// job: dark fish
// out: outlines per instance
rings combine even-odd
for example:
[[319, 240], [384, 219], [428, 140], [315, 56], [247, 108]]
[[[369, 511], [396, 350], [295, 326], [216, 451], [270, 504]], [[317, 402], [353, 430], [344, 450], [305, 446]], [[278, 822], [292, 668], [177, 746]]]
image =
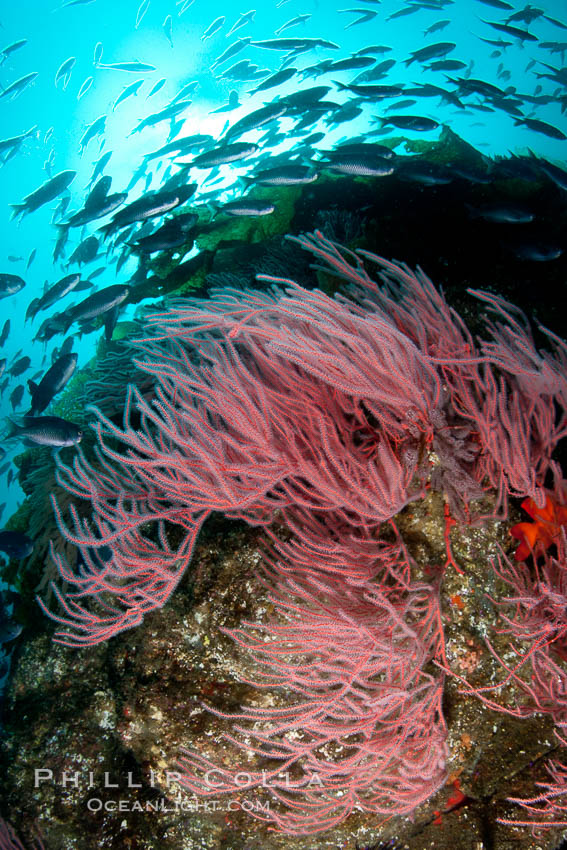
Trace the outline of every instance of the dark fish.
[[513, 205], [497, 204], [488, 204], [478, 208], [465, 204], [471, 218], [480, 218], [486, 221], [497, 223], [528, 223], [534, 220], [534, 214], [524, 208]]
[[300, 51], [313, 49], [317, 47], [321, 47], [331, 49], [339, 49], [339, 45], [323, 39], [311, 38], [279, 38], [275, 39], [258, 41], [252, 41], [251, 45], [257, 47], [285, 51]]
[[237, 217], [255, 217], [267, 215], [273, 213], [275, 209], [274, 204], [262, 199], [249, 199], [243, 198], [243, 199], [231, 201], [221, 205], [212, 204], [219, 213]]
[[38, 385], [32, 379], [28, 380], [28, 387], [32, 400], [29, 416], [35, 416], [42, 413], [55, 396], [63, 389], [74, 373], [77, 361], [77, 353], [64, 354], [57, 359], [44, 375]]
[[275, 102], [255, 110], [237, 121], [237, 122], [229, 127], [225, 134], [225, 138], [229, 138], [240, 135], [250, 130], [256, 129], [271, 121], [284, 115], [287, 110], [285, 103], [281, 102]]
[[91, 262], [96, 257], [99, 246], [99, 241], [95, 236], [91, 235], [82, 241], [73, 252], [68, 261], [67, 266], [76, 263], [80, 265]]
[[109, 224], [100, 229], [105, 237], [115, 230], [138, 221], [144, 221], [150, 218], [165, 214], [186, 201], [193, 195], [197, 188], [197, 184], [188, 184], [174, 189], [148, 193], [119, 210], [112, 218]]
[[24, 280], [20, 276], [7, 273], [0, 273], [0, 299], [16, 294], [24, 288], [26, 284]]
[[432, 59], [444, 56], [456, 48], [456, 43], [441, 42], [424, 47], [412, 53], [409, 59], [405, 60], [404, 65], [409, 66], [413, 61], [426, 62]]
[[20, 424], [8, 419], [10, 427], [6, 439], [17, 438], [29, 446], [40, 446], [63, 447], [77, 444], [82, 439], [82, 429], [77, 425], [55, 416], [39, 417], [24, 416]]
[[0, 348], [4, 345], [8, 337], [10, 330], [10, 319], [7, 319], [4, 324], [0, 336]]
[[431, 162], [421, 161], [409, 157], [409, 161], [398, 161], [400, 166], [396, 175], [402, 180], [408, 182], [415, 182], [424, 186], [429, 186], [446, 185], [452, 181], [452, 176], [448, 169]]
[[[0, 551], [4, 552], [9, 558], [19, 559], [24, 558], [29, 556], [33, 550], [33, 542], [31, 538], [21, 532], [9, 530], [2, 530], [0, 533]], [[0, 642], [4, 642], [11, 639], [4, 636]], [[20, 625], [19, 631], [22, 631]]]
[[566, 171], [546, 160], [542, 159], [543, 160], [538, 160], [540, 168], [557, 186], [567, 192], [567, 171]]
[[22, 400], [25, 389], [23, 385], [17, 385], [14, 389], [10, 395], [9, 400], [13, 411], [20, 405]]
[[314, 182], [318, 176], [311, 167], [298, 164], [291, 164], [287, 165], [283, 165], [257, 172], [254, 176], [241, 178], [245, 184], [256, 184], [270, 186], [281, 186], [302, 185]]
[[95, 184], [89, 193], [84, 203], [84, 209], [87, 210], [99, 207], [102, 202], [104, 202], [112, 183], [112, 177], [107, 175], [100, 178]]
[[499, 31], [503, 32], [508, 35], [523, 41], [527, 40], [530, 41], [538, 41], [538, 37], [534, 35], [526, 30], [523, 30], [506, 24], [502, 24], [495, 22], [486, 21], [482, 19], [484, 23]]
[[402, 85], [372, 85], [343, 84], [338, 81], [332, 80], [340, 91], [349, 91], [359, 96], [372, 100], [379, 100], [390, 97], [398, 97], [405, 91]]
[[4, 373], [6, 368], [7, 362], [6, 358], [1, 358], [0, 361], [0, 378]]
[[250, 95], [261, 91], [265, 91], [282, 84], [293, 77], [297, 72], [297, 68], [293, 67], [288, 67], [273, 74], [253, 89], [249, 90]]
[[83, 323], [102, 315], [123, 303], [129, 295], [130, 290], [129, 286], [121, 284], [114, 284], [97, 291], [90, 295], [86, 299], [63, 312], [57, 319], [62, 326], [65, 333], [73, 322]]
[[394, 170], [394, 165], [391, 160], [372, 154], [367, 155], [347, 152], [341, 155], [337, 153], [333, 155], [332, 159], [329, 165], [330, 170], [338, 173], [355, 176], [378, 177], [387, 176], [392, 174]]
[[353, 56], [348, 58], [331, 62], [328, 66], [326, 70], [334, 73], [338, 71], [352, 70], [356, 70], [367, 67], [374, 64], [375, 60], [374, 57], [368, 56]]
[[75, 177], [77, 172], [71, 170], [67, 170], [59, 173], [44, 183], [37, 189], [25, 197], [21, 203], [11, 205], [13, 209], [12, 219], [19, 215], [24, 216], [36, 210], [60, 195], [68, 187]]
[[560, 129], [546, 122], [540, 120], [528, 118], [517, 118], [514, 122], [516, 126], [522, 125], [525, 126], [531, 130], [545, 135], [551, 138], [562, 140], [567, 139], [567, 135]]
[[379, 118], [383, 125], [392, 125], [398, 128], [421, 132], [425, 132], [437, 129], [440, 126], [438, 122], [429, 118], [420, 116], [398, 115], [389, 115], [391, 116]]
[[192, 159], [190, 163], [191, 167], [206, 169], [233, 162], [239, 161], [257, 152], [259, 148], [257, 144], [242, 142], [217, 147], [212, 150], [199, 155]]
[[536, 262], [547, 262], [552, 261], [560, 257], [563, 253], [563, 249], [559, 246], [554, 244], [538, 242], [532, 243], [523, 243], [513, 247], [513, 252], [518, 259]]
[[479, 0], [486, 5], [503, 10], [512, 10], [515, 8], [509, 3], [505, 0]]
[[86, 223], [105, 216], [114, 211], [123, 204], [127, 197], [127, 192], [122, 192], [109, 195], [100, 200], [99, 206], [92, 206], [88, 208], [84, 208], [76, 213], [65, 223], [64, 228], [84, 225]]
[[156, 251], [167, 250], [171, 250], [184, 244], [188, 241], [189, 237], [188, 235], [198, 221], [198, 216], [192, 212], [187, 214], [176, 216], [163, 224], [160, 228], [153, 233], [149, 235], [128, 243], [135, 251], [142, 253], [152, 253]]
[[31, 359], [28, 355], [20, 358], [11, 366], [9, 370], [9, 374], [16, 377], [24, 373], [28, 369], [31, 364]]
[[62, 278], [45, 291], [39, 299], [35, 299], [36, 303], [33, 311], [29, 314], [34, 316], [40, 311], [48, 308], [60, 300], [76, 288], [80, 280], [80, 275], [77, 273], [73, 273]]

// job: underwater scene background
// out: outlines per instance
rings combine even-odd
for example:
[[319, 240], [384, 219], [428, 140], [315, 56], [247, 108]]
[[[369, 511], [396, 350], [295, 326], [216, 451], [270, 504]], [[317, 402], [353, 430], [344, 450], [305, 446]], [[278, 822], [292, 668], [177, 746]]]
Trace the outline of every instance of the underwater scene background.
[[0, 621], [0, 848], [227, 848], [557, 848], [567, 835], [567, 573], [565, 447], [567, 424], [566, 270], [567, 12], [563, 1], [523, 4], [515, 0], [363, 0], [353, 5], [315, 0], [271, 0], [255, 10], [201, 0], [27, 0], [0, 4], [0, 370], [1, 441]]

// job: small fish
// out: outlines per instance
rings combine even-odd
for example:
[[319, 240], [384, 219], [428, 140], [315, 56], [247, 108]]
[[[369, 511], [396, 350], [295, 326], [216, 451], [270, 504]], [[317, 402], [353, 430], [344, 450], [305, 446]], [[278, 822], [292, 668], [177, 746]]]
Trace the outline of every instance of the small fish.
[[77, 272], [65, 276], [46, 289], [41, 297], [36, 300], [32, 310], [28, 306], [29, 315], [33, 317], [40, 311], [47, 309], [51, 306], [59, 301], [76, 288], [80, 280], [80, 276]]
[[174, 47], [173, 43], [172, 32], [173, 23], [171, 15], [167, 15], [162, 25], [162, 28], [172, 48]]
[[12, 219], [19, 215], [24, 216], [36, 210], [40, 207], [57, 197], [67, 188], [76, 176], [76, 171], [67, 170], [59, 173], [41, 185], [38, 189], [26, 196], [21, 203], [9, 205], [13, 208]]
[[[16, 639], [22, 633], [23, 625], [0, 615], [0, 644], [4, 644]], [[9, 658], [3, 658], [0, 662], [0, 680], [9, 669]], [[9, 558], [13, 558], [18, 559], [27, 555], [18, 555], [19, 550], [16, 548], [11, 552], [6, 552]], [[18, 532], [5, 532], [15, 534]], [[2, 532], [0, 532], [1, 537]]]
[[84, 81], [81, 86], [77, 95], [77, 100], [79, 100], [89, 91], [93, 84], [94, 80], [93, 76], [88, 76]]
[[96, 1], [94, 0], [66, 0], [60, 8], [64, 8], [81, 5], [88, 5]]
[[7, 273], [0, 273], [0, 299], [16, 294], [24, 288], [26, 284], [24, 280], [20, 276]]
[[146, 100], [153, 96], [156, 93], [163, 87], [166, 82], [166, 78], [162, 78], [156, 82], [146, 97]]
[[524, 243], [513, 247], [513, 252], [518, 259], [536, 262], [550, 262], [560, 257], [563, 253], [563, 249], [557, 245], [548, 243], [539, 242], [535, 243]]
[[345, 31], [346, 30], [356, 25], [368, 22], [377, 16], [377, 12], [372, 10], [356, 9], [346, 9], [344, 10], [337, 10], [340, 12], [345, 12], [359, 14], [361, 16], [344, 27]]
[[10, 395], [9, 400], [14, 413], [16, 409], [21, 403], [25, 389], [23, 385], [17, 385], [14, 389]]
[[133, 62], [128, 62], [105, 64], [100, 62], [96, 63], [96, 67], [100, 69], [113, 70], [117, 70], [134, 73], [145, 72], [152, 72], [156, 70], [155, 66], [150, 64], [137, 61], [131, 61]]
[[288, 165], [283, 165], [257, 172], [254, 176], [241, 178], [243, 183], [247, 185], [254, 184], [269, 186], [283, 186], [304, 185], [317, 181], [318, 175], [311, 167], [298, 164], [290, 164]]
[[232, 90], [229, 94], [228, 103], [214, 110], [212, 110], [210, 114], [218, 113], [222, 112], [231, 111], [241, 106], [239, 99], [238, 91]]
[[0, 51], [0, 65], [4, 64], [3, 63], [10, 54], [19, 49], [27, 44], [27, 39], [20, 39], [8, 45]]
[[533, 221], [535, 216], [527, 209], [513, 205], [488, 204], [478, 208], [465, 204], [471, 218], [480, 218], [488, 222], [509, 224], [514, 223], [528, 223]]
[[55, 87], [57, 87], [60, 80], [63, 80], [63, 90], [67, 90], [66, 89], [70, 80], [72, 70], [76, 63], [76, 57], [70, 57], [62, 63], [58, 69], [55, 76]]
[[30, 254], [27, 263], [26, 268], [26, 272], [30, 267], [34, 261], [37, 254], [37, 249], [34, 248]]
[[497, 30], [502, 32], [510, 36], [518, 39], [522, 42], [526, 40], [531, 41], [538, 41], [538, 37], [527, 31], [511, 26], [505, 24], [501, 24], [497, 22], [491, 22], [480, 19], [486, 24]]
[[[240, 142], [229, 145], [223, 145], [199, 155], [190, 161], [191, 167], [206, 169], [213, 168], [221, 165], [239, 161], [257, 152], [259, 149], [258, 145], [252, 143]], [[183, 160], [176, 160], [177, 163]]]
[[[20, 532], [7, 529], [0, 531], [0, 551], [4, 552], [10, 558], [21, 559], [29, 556], [33, 550], [33, 542], [30, 537]], [[8, 639], [4, 632], [2, 642], [13, 639], [13, 636]], [[21, 625], [18, 630], [21, 631]]]
[[19, 376], [29, 369], [31, 362], [31, 357], [27, 356], [22, 357], [15, 361], [9, 370], [9, 374], [15, 377]]
[[252, 41], [251, 45], [256, 47], [285, 51], [306, 51], [320, 47], [330, 49], [339, 49], [339, 45], [323, 39], [313, 38], [278, 38], [258, 41]]
[[21, 94], [38, 76], [38, 72], [32, 72], [20, 78], [6, 88], [3, 88], [0, 94], [0, 99], [8, 97], [13, 100]]
[[[11, 324], [10, 319], [7, 319], [4, 324], [0, 336], [0, 347], [3, 347], [9, 335], [10, 329]], [[4, 360], [4, 369], [6, 364]]]
[[226, 18], [223, 16], [219, 16], [213, 21], [201, 37], [202, 41], [206, 40], [211, 37], [215, 34], [221, 29], [225, 22]]
[[65, 333], [74, 322], [85, 323], [89, 321], [112, 311], [126, 300], [130, 292], [130, 287], [122, 284], [114, 284], [94, 292], [78, 304], [68, 309], [58, 316], [58, 323]]
[[39, 417], [24, 416], [20, 424], [8, 419], [9, 429], [6, 439], [19, 439], [27, 446], [48, 446], [57, 448], [75, 445], [82, 440], [82, 431], [80, 426], [55, 416]]
[[540, 133], [554, 139], [563, 140], [567, 139], [567, 135], [557, 127], [546, 122], [540, 120], [528, 118], [517, 118], [513, 121], [516, 127], [522, 125], [535, 132]]
[[410, 65], [415, 61], [422, 62], [426, 62], [432, 59], [444, 56], [456, 48], [456, 43], [441, 42], [424, 47], [412, 53], [409, 59], [405, 60], [404, 63], [406, 67]]
[[118, 96], [113, 104], [112, 111], [115, 111], [116, 107], [125, 100], [132, 95], [136, 95], [139, 89], [144, 82], [144, 80], [140, 79], [126, 86]]
[[306, 21], [313, 16], [309, 13], [310, 14], [301, 14], [289, 20], [284, 24], [276, 30], [274, 31], [274, 35], [279, 36], [283, 31]]
[[513, 6], [505, 0], [479, 0], [486, 5], [503, 10], [513, 10]]
[[211, 204], [216, 212], [223, 213], [230, 216], [241, 217], [257, 217], [267, 215], [273, 213], [275, 209], [275, 205], [267, 201], [259, 199], [254, 200], [242, 198], [244, 199], [231, 201], [221, 205]]
[[177, 3], [177, 5], [181, 5], [181, 9], [178, 13], [178, 17], [179, 17], [188, 9], [192, 6], [195, 1], [196, 0], [181, 0], [181, 2]]
[[150, 0], [142, 0], [139, 6], [137, 13], [135, 25], [135, 29], [138, 28], [143, 18], [148, 10], [150, 4]]
[[70, 257], [67, 263], [67, 268], [71, 265], [75, 263], [79, 265], [86, 264], [93, 261], [97, 255], [99, 244], [99, 240], [93, 235], [87, 237], [79, 244]]
[[238, 38], [235, 42], [228, 47], [213, 63], [210, 68], [212, 72], [215, 68], [227, 61], [238, 53], [251, 42], [251, 38]]
[[421, 132], [425, 132], [437, 129], [440, 126], [438, 122], [430, 118], [419, 116], [395, 115], [379, 118], [383, 126], [390, 124], [398, 128]]
[[240, 16], [232, 27], [227, 34], [227, 37], [250, 22], [253, 21], [257, 10], [251, 10], [247, 12], [240, 15]]
[[293, 67], [290, 67], [280, 70], [270, 76], [256, 87], [248, 92], [251, 95], [261, 91], [265, 91], [277, 86], [281, 85], [292, 77], [297, 73], [297, 68]]
[[229, 127], [225, 134], [225, 138], [230, 138], [234, 136], [240, 135], [247, 131], [259, 128], [270, 121], [283, 116], [287, 109], [286, 103], [280, 102], [275, 102], [255, 110], [242, 118]]
[[28, 380], [28, 387], [32, 400], [31, 408], [27, 415], [32, 416], [42, 413], [56, 395], [65, 387], [75, 371], [78, 355], [74, 353], [68, 353], [59, 357], [46, 372], [38, 385], [32, 379]]
[[96, 66], [101, 61], [103, 52], [103, 46], [101, 42], [97, 42], [94, 49], [93, 64]]
[[101, 115], [89, 125], [88, 125], [79, 142], [79, 154], [82, 155], [90, 142], [95, 137], [104, 133], [106, 124], [106, 115]]

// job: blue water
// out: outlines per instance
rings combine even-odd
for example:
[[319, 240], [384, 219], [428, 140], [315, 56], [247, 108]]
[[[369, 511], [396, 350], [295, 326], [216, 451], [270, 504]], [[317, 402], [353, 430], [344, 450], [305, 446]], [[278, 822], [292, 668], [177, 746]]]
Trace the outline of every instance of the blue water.
[[[28, 43], [8, 56], [0, 68], [0, 84], [5, 87], [29, 72], [39, 72], [35, 82], [14, 99], [0, 99], [0, 138], [7, 138], [37, 127], [15, 156], [0, 168], [0, 214], [1, 218], [0, 271], [23, 275], [27, 285], [22, 292], [0, 302], [0, 324], [9, 317], [13, 328], [1, 355], [11, 359], [21, 349], [33, 359], [28, 373], [11, 380], [0, 401], [0, 418], [13, 414], [8, 400], [11, 390], [51, 362], [51, 352], [64, 338], [55, 336], [46, 346], [31, 340], [45, 314], [24, 325], [24, 314], [31, 299], [41, 294], [45, 281], [54, 282], [67, 273], [65, 265], [52, 262], [56, 231], [51, 221], [58, 199], [19, 221], [10, 221], [10, 204], [17, 203], [52, 175], [66, 169], [76, 170], [68, 212], [81, 208], [94, 163], [106, 150], [113, 153], [105, 172], [113, 177], [112, 192], [126, 188], [144, 153], [160, 148], [168, 138], [169, 122], [128, 135], [141, 118], [164, 107], [186, 83], [199, 82], [180, 134], [209, 133], [218, 138], [228, 117], [233, 122], [274, 97], [305, 87], [333, 83], [325, 76], [300, 83], [297, 77], [282, 87], [250, 97], [246, 92], [257, 84], [217, 79], [210, 71], [211, 63], [238, 37], [273, 38], [276, 29], [299, 14], [311, 14], [308, 21], [284, 31], [280, 36], [322, 38], [338, 43], [340, 50], [319, 49], [299, 56], [293, 64], [301, 69], [325, 58], [340, 59], [368, 45], [384, 45], [393, 49], [376, 55], [378, 61], [395, 58], [396, 64], [380, 84], [429, 82], [452, 89], [443, 72], [427, 70], [416, 61], [406, 68], [402, 63], [411, 52], [438, 41], [456, 42], [456, 48], [446, 57], [470, 64], [465, 73], [521, 95], [565, 93], [555, 82], [535, 75], [546, 70], [539, 60], [561, 68], [561, 55], [539, 46], [542, 41], [567, 41], [567, 31], [540, 17], [527, 27], [540, 42], [516, 41], [501, 54], [477, 37], [509, 39], [481, 21], [504, 22], [508, 14], [476, 0], [460, 0], [439, 10], [422, 9], [409, 16], [387, 21], [388, 16], [404, 6], [400, 1], [385, 0], [380, 4], [290, 0], [278, 8], [273, 0], [259, 4], [254, 20], [227, 38], [228, 31], [245, 9], [240, 3], [197, 0], [179, 17], [181, 5], [169, 0], [152, 0], [137, 29], [138, 0], [102, 0], [63, 7], [55, 0], [24, 0], [0, 4], [0, 48], [24, 38]], [[533, 152], [565, 166], [566, 142], [517, 126], [505, 112], [487, 112], [441, 105], [438, 99], [424, 98], [408, 111], [443, 122], [486, 155]], [[323, 149], [348, 136], [356, 136], [376, 127], [372, 119], [393, 101], [366, 104], [362, 116], [329, 132], [320, 145]], [[82, 273], [106, 266], [95, 282], [97, 287], [128, 281], [138, 265], [132, 258], [116, 273], [114, 256], [102, 244], [98, 256]], [[247, 58], [272, 72], [277, 71], [283, 52], [249, 46], [219, 70]], [[567, 131], [567, 121], [557, 99], [545, 106], [525, 104], [524, 113]], [[132, 73], [93, 67], [93, 55], [98, 42], [103, 46], [102, 63], [141, 61], [156, 66], [152, 73]], [[103, 113], [107, 115], [105, 135], [92, 140], [81, 158], [78, 144], [86, 126]], [[80, 368], [92, 355], [101, 331], [76, 341]], [[372, 21], [344, 29], [357, 15], [338, 10], [362, 7], [379, 12]], [[71, 56], [77, 59], [66, 88], [54, 86], [57, 69]], [[104, 220], [72, 230], [67, 257], [84, 236], [94, 233]], [[564, 0], [547, 0], [536, 5], [552, 17], [566, 19]], [[4, 479], [6, 507], [4, 521], [23, 497], [15, 481], [8, 490]], [[236, 87], [243, 105], [235, 111], [211, 115]], [[125, 86], [138, 79], [144, 80], [138, 92], [112, 111], [112, 105]], [[215, 18], [227, 16], [223, 28], [205, 42], [200, 38]], [[164, 164], [155, 159], [151, 189], [159, 187]], [[444, 30], [424, 37], [424, 31], [436, 21], [451, 20]], [[345, 83], [354, 80], [356, 70], [332, 73], [331, 77]], [[245, 162], [225, 170], [228, 182], [247, 169]], [[172, 47], [162, 26], [167, 15], [172, 15]], [[79, 101], [77, 95], [86, 78], [93, 76], [93, 86]], [[166, 83], [151, 99], [145, 100], [153, 85], [164, 76]], [[128, 196], [130, 202], [146, 188], [141, 179]], [[344, 103], [351, 95], [332, 91], [328, 97]], [[255, 141], [265, 130], [246, 134], [245, 140]], [[33, 249], [38, 253], [27, 272], [26, 262]], [[26, 411], [30, 402], [26, 391], [19, 413]], [[482, 97], [466, 97], [467, 104], [482, 103]], [[291, 127], [291, 119], [283, 118], [281, 128]], [[427, 139], [436, 139], [440, 131], [424, 134]], [[8, 256], [23, 256], [23, 261], [9, 262]], [[500, 62], [509, 78], [499, 77]], [[208, 173], [200, 172], [191, 177], [202, 180]], [[22, 450], [14, 445], [8, 457]], [[308, 132], [326, 128], [315, 125]]]

